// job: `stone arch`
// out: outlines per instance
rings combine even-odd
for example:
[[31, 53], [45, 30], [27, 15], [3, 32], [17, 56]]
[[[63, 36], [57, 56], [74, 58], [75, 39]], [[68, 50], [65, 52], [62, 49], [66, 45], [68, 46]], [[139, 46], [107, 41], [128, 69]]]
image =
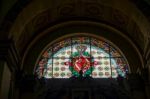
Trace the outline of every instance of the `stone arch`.
[[[30, 44], [28, 49], [26, 51], [22, 65], [23, 69], [29, 73], [30, 74], [32, 74], [34, 69], [35, 64], [37, 60], [37, 56], [38, 58], [40, 54], [47, 45], [60, 37], [62, 37], [65, 35], [72, 35], [72, 33], [89, 33], [89, 35], [95, 35], [103, 37], [109, 40], [117, 46], [119, 47], [122, 52], [123, 52], [129, 63], [130, 67], [132, 73], [136, 73], [138, 69], [143, 67], [143, 61], [141, 56], [138, 50], [134, 44], [128, 37], [124, 35], [119, 31], [109, 26], [104, 24], [100, 24], [95, 22], [83, 21], [72, 21], [68, 22], [67, 24], [67, 22], [53, 26], [48, 29], [40, 34], [39, 36], [32, 41], [32, 44]], [[31, 62], [32, 60], [32, 64]], [[35, 50], [37, 51], [34, 51]]]
[[[96, 20], [100, 20], [109, 24], [124, 31], [125, 31], [128, 36], [134, 41], [141, 51], [143, 50], [146, 41], [145, 41], [148, 34], [149, 27], [148, 29], [149, 24], [146, 18], [142, 15], [138, 9], [136, 9], [134, 5], [133, 5], [129, 2], [125, 0], [121, 2], [113, 1], [102, 1], [94, 0], [96, 1], [84, 0], [70, 0], [72, 1], [66, 0], [62, 2], [58, 2], [43, 0], [45, 1], [36, 0], [38, 1], [33, 1], [28, 4], [18, 15], [18, 16], [15, 21], [12, 25], [13, 25], [10, 30], [9, 37], [14, 39], [19, 50], [21, 52], [22, 48], [20, 48], [20, 42], [29, 42], [29, 39], [32, 39], [34, 35], [38, 35], [37, 31], [45, 29], [45, 27], [49, 27], [47, 25], [59, 22], [60, 21], [65, 19], [69, 19], [74, 20], [71, 18], [78, 17], [84, 17], [92, 18]], [[41, 5], [41, 7], [38, 7], [39, 2]]]

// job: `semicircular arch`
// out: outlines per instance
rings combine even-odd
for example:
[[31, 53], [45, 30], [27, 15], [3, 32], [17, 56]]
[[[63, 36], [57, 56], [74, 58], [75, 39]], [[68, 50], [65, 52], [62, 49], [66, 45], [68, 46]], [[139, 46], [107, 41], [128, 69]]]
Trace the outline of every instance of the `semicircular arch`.
[[[35, 39], [32, 42], [27, 50], [22, 63], [23, 68], [29, 73], [33, 73], [34, 68], [37, 58], [44, 49], [47, 46], [51, 43], [52, 43], [57, 39], [60, 37], [60, 39], [65, 37], [64, 36], [70, 35], [74, 35], [71, 33], [75, 33], [76, 35], [79, 33], [89, 33], [85, 35], [94, 35], [99, 37], [103, 37], [107, 39], [116, 45], [123, 53], [127, 59], [129, 63], [131, 71], [131, 72], [135, 73], [138, 69], [143, 67], [143, 62], [142, 57], [140, 53], [132, 41], [122, 33], [107, 25], [93, 22], [83, 21], [85, 22], [79, 21], [70, 21], [72, 22], [67, 22], [53, 26], [54, 27], [51, 27], [42, 33]], [[32, 61], [33, 63], [29, 62]]]

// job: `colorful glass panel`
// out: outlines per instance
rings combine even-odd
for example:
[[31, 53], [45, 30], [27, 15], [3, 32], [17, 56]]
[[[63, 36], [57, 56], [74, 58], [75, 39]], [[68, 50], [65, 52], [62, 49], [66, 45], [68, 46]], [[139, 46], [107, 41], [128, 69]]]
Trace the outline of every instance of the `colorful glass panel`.
[[110, 59], [108, 58], [95, 58], [94, 60], [98, 62], [97, 65], [96, 64], [94, 71], [93, 69], [94, 75], [92, 72], [92, 77], [95, 78], [100, 78], [98, 77], [103, 78], [107, 78], [111, 77], [110, 73], [111, 75], [110, 63]]
[[44, 58], [40, 60], [38, 66], [37, 70], [36, 68], [36, 73], [37, 73], [39, 77], [44, 77], [42, 76], [50, 78], [52, 77], [51, 72], [52, 74], [52, 60], [48, 60], [45, 58]]
[[88, 37], [75, 37], [73, 38], [72, 39], [72, 44], [89, 44], [90, 40], [90, 38]]
[[65, 65], [65, 62], [70, 60], [68, 59], [70, 58], [54, 58], [53, 61], [53, 78], [68, 78], [72, 75], [67, 75], [72, 73], [71, 72], [69, 69], [69, 66]]
[[109, 44], [103, 41], [95, 39], [96, 38], [91, 38], [91, 46], [93, 46], [97, 47], [101, 49], [107, 53], [109, 53]]
[[80, 54], [81, 53], [85, 55], [90, 56], [90, 46], [86, 44], [76, 44], [72, 45], [72, 55], [76, 54]]
[[111, 65], [113, 68], [113, 70], [116, 74], [117, 75], [113, 77], [117, 77], [118, 75], [122, 77], [126, 77], [126, 73], [128, 73], [128, 68], [127, 70], [128, 67], [126, 61], [122, 58], [115, 58], [111, 59]]
[[117, 78], [118, 76], [125, 77], [126, 77], [126, 73], [128, 72], [128, 66], [127, 62], [123, 56], [114, 46], [109, 43], [105, 41], [89, 37], [73, 37], [68, 39], [64, 40], [52, 45], [52, 48], [50, 48], [42, 54], [41, 59], [40, 59], [36, 68], [36, 73], [39, 77], [52, 78], [69, 78], [73, 76], [77, 77], [81, 76], [86, 77], [86, 76], [90, 76], [94, 78]]
[[59, 50], [55, 53], [54, 53], [53, 57], [58, 58], [64, 58], [62, 57], [67, 58], [69, 58], [71, 54], [71, 46], [66, 46], [68, 47], [65, 47], [60, 50]]
[[77, 76], [76, 77], [80, 76], [81, 71], [82, 72], [84, 77], [86, 76], [90, 76], [91, 72], [92, 73], [94, 66], [93, 68], [94, 64], [94, 61], [92, 61], [92, 58], [90, 54], [90, 47], [89, 45], [81, 44], [76, 44], [74, 45], [73, 46], [73, 51], [71, 61], [69, 64], [71, 65], [69, 65], [70, 67], [70, 71], [72, 72], [73, 76]]
[[91, 49], [91, 55], [98, 58], [107, 57], [111, 56], [109, 54], [109, 53], [102, 49], [98, 47], [92, 46]]
[[110, 46], [110, 56], [113, 57], [121, 57], [121, 55], [119, 51], [114, 48]]
[[62, 48], [66, 47], [71, 45], [71, 39], [67, 39], [65, 40], [64, 40], [53, 45], [53, 53], [55, 53]]

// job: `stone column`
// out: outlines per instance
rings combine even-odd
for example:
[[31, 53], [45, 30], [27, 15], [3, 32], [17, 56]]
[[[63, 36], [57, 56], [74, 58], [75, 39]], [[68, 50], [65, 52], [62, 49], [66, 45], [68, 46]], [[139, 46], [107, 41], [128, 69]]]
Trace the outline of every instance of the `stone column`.
[[[5, 64], [1, 65], [4, 68], [1, 70], [2, 73], [1, 73], [1, 89], [0, 89], [0, 97], [1, 99], [8, 99], [9, 98], [9, 89], [10, 89], [11, 73], [6, 62], [3, 62]], [[2, 61], [1, 61], [2, 62]]]
[[145, 69], [143, 69], [141, 74], [144, 81], [145, 86], [145, 90], [147, 97], [147, 99], [150, 99], [150, 58], [147, 62], [147, 66], [146, 64]]
[[19, 61], [20, 63], [19, 59], [20, 59], [12, 40], [0, 40], [0, 99], [18, 99], [16, 95], [15, 79], [15, 74], [17, 70], [18, 72], [19, 68]]
[[5, 62], [1, 60], [0, 61], [0, 99], [2, 96], [2, 91], [1, 93], [2, 89], [2, 84], [3, 74], [4, 66]]

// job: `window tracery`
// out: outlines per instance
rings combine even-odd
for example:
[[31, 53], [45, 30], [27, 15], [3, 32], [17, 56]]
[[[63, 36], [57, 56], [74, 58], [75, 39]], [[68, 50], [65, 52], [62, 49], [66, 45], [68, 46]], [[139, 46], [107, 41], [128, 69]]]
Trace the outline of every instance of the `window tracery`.
[[92, 37], [88, 37], [82, 36], [84, 37], [73, 37], [66, 39], [54, 44], [47, 49], [42, 55], [36, 67], [35, 72], [39, 77], [52, 78], [69, 78], [72, 76], [79, 77], [81, 71], [83, 77], [90, 76], [94, 78], [117, 78], [118, 76], [125, 77], [126, 77], [126, 73], [128, 72], [128, 64], [125, 58], [120, 52], [120, 51], [116, 49], [113, 45], [108, 42], [104, 40], [97, 39]]

